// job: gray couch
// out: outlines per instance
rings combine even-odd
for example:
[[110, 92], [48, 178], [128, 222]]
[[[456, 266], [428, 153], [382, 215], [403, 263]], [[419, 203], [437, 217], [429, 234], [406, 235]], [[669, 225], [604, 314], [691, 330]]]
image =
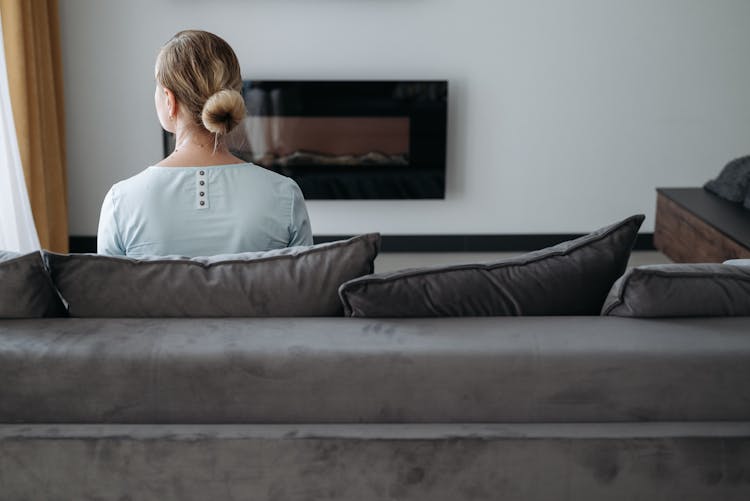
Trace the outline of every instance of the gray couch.
[[451, 500], [750, 499], [750, 268], [726, 265], [645, 267], [624, 271], [642, 216], [633, 216], [587, 235], [555, 246], [497, 262], [372, 274], [380, 237], [374, 234], [314, 246], [201, 258], [159, 257], [143, 260], [103, 256], [38, 253], [0, 257], [0, 499], [17, 500]]
[[0, 320], [0, 500], [237, 500], [373, 500], [377, 499], [446, 500], [750, 499], [750, 317], [651, 319], [586, 316], [407, 319], [309, 318], [133, 318], [129, 319], [65, 318]]

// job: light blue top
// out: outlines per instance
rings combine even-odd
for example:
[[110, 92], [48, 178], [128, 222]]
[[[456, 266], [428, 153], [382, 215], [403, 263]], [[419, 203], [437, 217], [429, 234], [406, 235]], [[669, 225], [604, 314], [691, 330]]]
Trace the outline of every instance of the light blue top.
[[233, 164], [205, 167], [169, 167], [151, 166], [135, 176], [115, 184], [106, 195], [101, 210], [97, 240], [98, 254], [125, 255], [135, 257], [177, 255], [190, 257], [267, 250], [300, 245], [313, 245], [311, 227], [301, 190], [293, 180], [253, 164]]

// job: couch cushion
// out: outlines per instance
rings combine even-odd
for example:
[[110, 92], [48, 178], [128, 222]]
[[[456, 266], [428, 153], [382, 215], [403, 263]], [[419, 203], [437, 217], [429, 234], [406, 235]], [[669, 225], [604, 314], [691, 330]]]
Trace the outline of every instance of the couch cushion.
[[7, 251], [0, 251], [0, 318], [24, 318], [65, 316], [65, 308], [56, 291], [44, 266], [41, 253], [37, 251], [22, 255], [18, 253]]
[[602, 309], [602, 314], [629, 317], [684, 317], [707, 316], [750, 316], [750, 267], [737, 265], [708, 263], [710, 264], [681, 264], [647, 265], [631, 269], [614, 284]]
[[636, 215], [580, 238], [538, 251], [491, 263], [457, 265], [415, 269], [366, 276], [344, 283], [339, 292], [347, 316], [360, 317], [422, 317], [532, 315], [598, 315], [605, 298], [613, 283], [624, 271], [639, 228], [645, 216]]
[[54, 282], [69, 305], [70, 316], [78, 317], [187, 317], [276, 316], [321, 316], [342, 315], [342, 308], [337, 296], [337, 288], [345, 281], [372, 272], [380, 238], [378, 234], [368, 234], [342, 241], [261, 252], [191, 258], [168, 257], [141, 259], [84, 254], [65, 255], [50, 253], [46, 255]]
[[505, 317], [380, 320], [342, 318], [268, 319], [78, 319], [2, 320], [0, 329], [0, 422], [73, 423], [212, 423], [523, 422], [750, 421], [750, 318], [640, 319], [595, 316], [567, 317]]

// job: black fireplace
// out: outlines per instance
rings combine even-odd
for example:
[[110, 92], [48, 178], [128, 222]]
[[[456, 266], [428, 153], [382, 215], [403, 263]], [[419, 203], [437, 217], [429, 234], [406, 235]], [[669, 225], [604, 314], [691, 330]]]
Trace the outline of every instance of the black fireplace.
[[[242, 89], [249, 116], [228, 136], [228, 144], [234, 154], [246, 160], [292, 178], [298, 183], [307, 199], [443, 199], [445, 192], [447, 93], [447, 81], [245, 81]], [[173, 136], [165, 132], [164, 139], [165, 156], [173, 150]]]

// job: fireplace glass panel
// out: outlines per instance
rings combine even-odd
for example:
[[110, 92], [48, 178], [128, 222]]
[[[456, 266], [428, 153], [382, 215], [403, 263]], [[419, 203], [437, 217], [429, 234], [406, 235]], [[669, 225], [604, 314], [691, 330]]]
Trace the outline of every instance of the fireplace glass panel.
[[[248, 116], [226, 139], [231, 152], [245, 160], [295, 179], [307, 199], [396, 199], [443, 198], [445, 190], [445, 170], [447, 81], [403, 82], [380, 81], [245, 81], [243, 90]], [[165, 132], [165, 155], [173, 150], [173, 137]]]

